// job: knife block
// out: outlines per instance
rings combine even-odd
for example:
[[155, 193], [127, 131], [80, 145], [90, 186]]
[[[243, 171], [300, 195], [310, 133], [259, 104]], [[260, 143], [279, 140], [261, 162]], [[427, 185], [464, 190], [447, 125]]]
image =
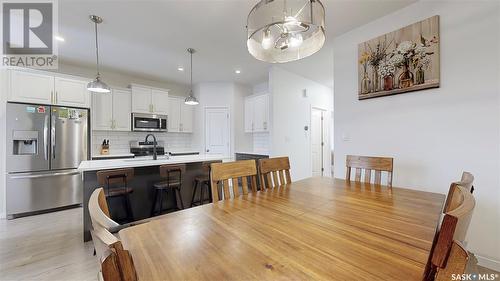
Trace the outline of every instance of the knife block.
[[100, 154], [103, 155], [109, 155], [109, 145], [101, 145], [101, 147]]

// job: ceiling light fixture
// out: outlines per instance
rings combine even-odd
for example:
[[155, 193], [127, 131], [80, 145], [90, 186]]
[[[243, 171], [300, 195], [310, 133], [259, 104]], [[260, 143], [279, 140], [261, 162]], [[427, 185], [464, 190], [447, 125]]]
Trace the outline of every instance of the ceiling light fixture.
[[177, 70], [182, 72], [183, 70], [184, 72], [184, 68], [182, 67], [178, 67]]
[[59, 36], [55, 35], [57, 36], [54, 36], [54, 39], [61, 42], [64, 42], [65, 40], [63, 37]]
[[247, 47], [250, 54], [259, 60], [274, 63], [282, 63], [302, 59], [315, 53], [321, 49], [325, 41], [325, 12], [324, 7], [320, 0], [262, 0], [253, 7], [248, 16], [247, 21]]
[[90, 19], [95, 25], [95, 32], [96, 54], [96, 64], [97, 74], [95, 79], [87, 84], [87, 90], [94, 92], [101, 93], [107, 93], [111, 92], [110, 87], [104, 82], [100, 80], [99, 63], [99, 55], [98, 38], [98, 34], [97, 25], [101, 23], [103, 21], [101, 17], [94, 15], [90, 15]]
[[240, 74], [241, 72], [241, 70], [235, 70], [235, 71], [236, 74]]
[[190, 55], [190, 86], [188, 94], [188, 96], [185, 100], [184, 103], [188, 105], [197, 105], [199, 104], [198, 100], [194, 97], [193, 92], [193, 85], [192, 87], [193, 82], [191, 81], [193, 81], [192, 76], [193, 78], [193, 69], [192, 56], [195, 51], [193, 48], [188, 48], [187, 50]]

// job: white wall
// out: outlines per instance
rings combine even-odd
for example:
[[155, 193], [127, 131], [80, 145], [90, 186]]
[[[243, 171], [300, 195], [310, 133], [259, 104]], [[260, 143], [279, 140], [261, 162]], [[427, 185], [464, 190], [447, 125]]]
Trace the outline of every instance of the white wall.
[[[270, 100], [270, 116], [271, 122], [270, 138], [271, 142], [270, 149], [271, 156], [289, 156], [291, 164], [291, 175], [294, 181], [312, 176], [312, 165], [311, 152], [310, 129], [306, 132], [303, 126], [310, 126], [311, 122], [311, 108], [316, 107], [327, 110], [330, 113], [333, 109], [333, 94], [332, 89], [323, 85], [277, 67], [271, 67], [269, 78]], [[324, 160], [325, 175], [330, 175], [330, 155], [328, 152]], [[307, 97], [303, 97], [303, 90], [305, 89], [307, 93]], [[325, 118], [325, 122], [329, 122], [330, 118]], [[329, 147], [328, 143], [325, 147]]]
[[[499, 38], [500, 14], [498, 2], [474, 1], [420, 1], [403, 9], [336, 38], [334, 44], [335, 114], [335, 175], [340, 178], [345, 175], [345, 154], [391, 156], [395, 158], [394, 185], [446, 194], [450, 183], [459, 179], [463, 170], [472, 172], [476, 177], [474, 193], [477, 203], [468, 237], [470, 250], [478, 255], [480, 264], [491, 267], [500, 265], [490, 260], [500, 261], [500, 209], [499, 158], [500, 152], [499, 79], [500, 51]], [[357, 44], [434, 15], [440, 15], [441, 84], [440, 88], [361, 101], [357, 100], [358, 85], [357, 74]], [[344, 142], [342, 135], [351, 139]]]
[[231, 122], [230, 127], [230, 156], [233, 157], [236, 150], [247, 150], [251, 149], [251, 136], [244, 133], [244, 97], [250, 94], [250, 88], [230, 82], [208, 82], [197, 84], [194, 88], [194, 94], [200, 102], [195, 111], [193, 134], [193, 148], [197, 148], [203, 152], [205, 148], [205, 120], [204, 115], [206, 107], [227, 107], [230, 112], [230, 118]]

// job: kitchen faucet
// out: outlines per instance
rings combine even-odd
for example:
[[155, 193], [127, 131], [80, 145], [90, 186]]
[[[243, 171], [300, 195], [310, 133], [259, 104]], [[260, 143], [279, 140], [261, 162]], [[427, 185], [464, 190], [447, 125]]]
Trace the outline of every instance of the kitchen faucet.
[[150, 136], [153, 137], [153, 160], [157, 160], [157, 144], [156, 137], [152, 134], [147, 134], [145, 138], [145, 142], [147, 143]]

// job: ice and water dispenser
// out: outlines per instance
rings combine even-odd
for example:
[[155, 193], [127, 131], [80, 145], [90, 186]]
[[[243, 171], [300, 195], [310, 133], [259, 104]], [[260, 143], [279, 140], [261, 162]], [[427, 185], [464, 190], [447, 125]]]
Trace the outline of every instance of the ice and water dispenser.
[[39, 140], [38, 131], [31, 131], [13, 130], [13, 155], [34, 155], [38, 154], [38, 146]]

